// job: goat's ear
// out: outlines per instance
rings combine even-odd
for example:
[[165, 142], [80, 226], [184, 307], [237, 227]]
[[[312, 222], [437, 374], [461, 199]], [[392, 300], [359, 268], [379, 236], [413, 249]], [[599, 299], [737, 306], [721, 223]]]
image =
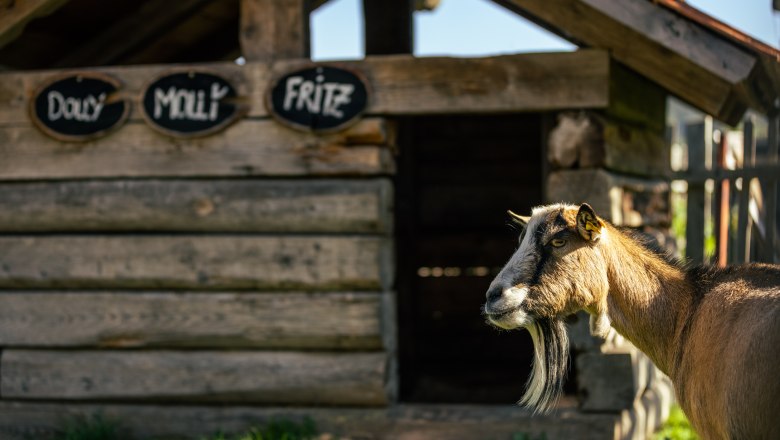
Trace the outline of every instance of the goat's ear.
[[576, 219], [578, 233], [586, 240], [591, 241], [597, 241], [601, 234], [601, 230], [604, 226], [604, 223], [600, 220], [591, 206], [584, 202], [579, 208]]
[[514, 223], [518, 225], [522, 228], [525, 229], [527, 225], [530, 220], [530, 217], [522, 216], [517, 214], [510, 210], [507, 211], [507, 212]]

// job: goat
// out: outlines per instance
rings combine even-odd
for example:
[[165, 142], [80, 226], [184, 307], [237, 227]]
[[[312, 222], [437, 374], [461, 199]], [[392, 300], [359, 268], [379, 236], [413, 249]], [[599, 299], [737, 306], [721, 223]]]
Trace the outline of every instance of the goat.
[[583, 309], [590, 314], [590, 333], [605, 337], [612, 327], [646, 354], [673, 382], [678, 402], [699, 434], [706, 439], [780, 439], [780, 275], [780, 266], [763, 264], [738, 265], [721, 269], [707, 266], [685, 267], [659, 255], [634, 236], [599, 218], [589, 204], [573, 205], [558, 204], [534, 208], [531, 218], [509, 213], [522, 228], [519, 247], [489, 286], [483, 311], [491, 325], [504, 329], [526, 328], [532, 336], [535, 353], [533, 370], [521, 403], [538, 411], [548, 411], [560, 394], [567, 368], [568, 344], [563, 317]]

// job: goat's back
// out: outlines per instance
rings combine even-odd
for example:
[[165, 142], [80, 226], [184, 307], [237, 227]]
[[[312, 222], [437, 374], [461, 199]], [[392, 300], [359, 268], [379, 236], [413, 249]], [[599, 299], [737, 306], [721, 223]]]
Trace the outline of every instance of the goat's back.
[[721, 269], [695, 269], [690, 272], [696, 279], [698, 288], [689, 319], [689, 328], [681, 335], [683, 350], [679, 367], [675, 374], [680, 402], [696, 428], [704, 438], [758, 439], [780, 439], [780, 379], [777, 375], [780, 362], [780, 266], [758, 265], [744, 265]]

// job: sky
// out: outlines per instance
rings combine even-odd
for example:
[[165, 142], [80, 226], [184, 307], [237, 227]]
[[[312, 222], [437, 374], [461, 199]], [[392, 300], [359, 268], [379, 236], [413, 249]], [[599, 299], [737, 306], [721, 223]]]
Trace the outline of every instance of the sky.
[[[415, 39], [415, 56], [484, 56], [510, 53], [525, 52], [575, 50], [574, 46], [488, 0], [440, 0], [439, 6], [432, 12], [416, 12], [414, 17]], [[312, 42], [312, 59], [317, 60], [359, 59], [363, 57], [362, 26], [362, 0], [331, 0], [312, 14], [311, 24]], [[771, 6], [772, 0], [688, 0], [689, 4], [776, 48], [780, 42], [780, 13], [774, 13]]]

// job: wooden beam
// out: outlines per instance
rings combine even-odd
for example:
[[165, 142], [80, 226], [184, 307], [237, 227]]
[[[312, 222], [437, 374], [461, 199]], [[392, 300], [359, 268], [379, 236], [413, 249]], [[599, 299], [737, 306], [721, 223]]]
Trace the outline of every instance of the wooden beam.
[[382, 348], [380, 324], [380, 293], [251, 293], [95, 292], [6, 292], [0, 293], [0, 343], [4, 348], [24, 346], [47, 347], [86, 347], [131, 348], [146, 347], [311, 349], [328, 350], [373, 350]]
[[[202, 6], [198, 11], [161, 30], [155, 38], [127, 53], [115, 64], [191, 63], [196, 62], [234, 61], [240, 54], [237, 29], [240, 15], [238, 1], [210, 1]], [[235, 56], [230, 56], [233, 51]]]
[[367, 145], [348, 145], [343, 134], [322, 138], [288, 129], [271, 120], [245, 120], [222, 132], [205, 138], [186, 141], [160, 136], [142, 122], [128, 123], [113, 135], [89, 143], [84, 148], [62, 143], [50, 138], [31, 126], [0, 128], [0, 180], [79, 178], [234, 176], [293, 176], [386, 175], [394, 173], [394, 161], [391, 150], [385, 146]]
[[382, 290], [389, 285], [391, 268], [389, 240], [365, 236], [261, 236], [227, 235], [198, 236], [188, 235], [163, 236], [155, 235], [108, 236], [17, 236], [0, 236], [0, 288], [106, 288], [221, 289], [297, 290]]
[[646, 0], [494, 0], [498, 3], [554, 31], [563, 37], [588, 46], [607, 49], [615, 59], [643, 75], [702, 110], [732, 124], [737, 123], [748, 105], [761, 104], [749, 101], [739, 88], [749, 81], [752, 73], [758, 66], [757, 57], [728, 41], [713, 34], [706, 29]]
[[50, 14], [68, 2], [68, 0], [15, 0], [4, 7], [0, 16], [0, 48], [17, 38], [22, 33], [25, 26], [33, 19]]
[[202, 439], [205, 433], [222, 432], [228, 435], [244, 433], [252, 426], [265, 425], [272, 420], [302, 421], [306, 417], [312, 418], [320, 432], [331, 434], [336, 438], [407, 439], [494, 439], [533, 438], [593, 440], [612, 439], [620, 429], [620, 414], [600, 413], [584, 413], [578, 410], [573, 399], [564, 398], [552, 414], [532, 415], [530, 411], [517, 405], [461, 405], [403, 404], [382, 408], [273, 407], [232, 405], [228, 406], [180, 405], [102, 404], [73, 402], [55, 403], [0, 401], [0, 432], [5, 440], [23, 440], [32, 438], [51, 438], [60, 433], [63, 419], [92, 416], [99, 413], [109, 420], [118, 420], [123, 434], [132, 432], [133, 438], [154, 439]]
[[388, 403], [384, 388], [386, 355], [380, 352], [358, 353], [323, 353], [214, 351], [72, 351], [4, 350], [0, 365], [3, 374], [0, 389], [4, 399], [28, 399], [181, 401], [242, 402], [284, 404], [378, 406]]
[[45, 182], [0, 184], [0, 231], [22, 232], [85, 231], [196, 231], [237, 232], [300, 232], [389, 233], [392, 219], [392, 184], [388, 179], [356, 180], [230, 180], [130, 180]]
[[[580, 50], [566, 53], [533, 53], [483, 58], [417, 58], [406, 55], [368, 57], [364, 60], [338, 63], [363, 73], [368, 79], [372, 94], [367, 112], [371, 115], [406, 115], [440, 113], [491, 113], [541, 111], [577, 108], [605, 108], [609, 103], [610, 62], [608, 53], [600, 50]], [[192, 64], [191, 68], [213, 71], [232, 81], [238, 92], [252, 104], [249, 117], [268, 117], [268, 112], [262, 103], [271, 81], [289, 71], [311, 65], [310, 60], [288, 60], [271, 63], [249, 63], [243, 66], [230, 63]], [[28, 124], [27, 105], [29, 97], [40, 84], [60, 72], [50, 71], [0, 73], [0, 126]], [[171, 69], [170, 65], [110, 67], [94, 70], [114, 76], [122, 82], [124, 94], [132, 98], [139, 96], [150, 78]], [[131, 110], [130, 121], [141, 121], [138, 110]]]
[[413, 39], [413, 13], [415, 6], [415, 0], [363, 0], [365, 55], [372, 55], [411, 54], [414, 48]]
[[166, 32], [175, 24], [184, 18], [197, 13], [206, 4], [212, 0], [182, 0], [171, 3], [156, 1], [144, 2], [138, 11], [115, 23], [102, 33], [91, 38], [88, 44], [79, 46], [76, 50], [57, 61], [55, 67], [96, 66], [115, 63], [128, 55], [134, 50], [152, 42], [162, 33]]
[[241, 17], [239, 38], [244, 58], [249, 61], [269, 61], [288, 58], [309, 58], [310, 47], [309, 14], [309, 0], [241, 0]]

